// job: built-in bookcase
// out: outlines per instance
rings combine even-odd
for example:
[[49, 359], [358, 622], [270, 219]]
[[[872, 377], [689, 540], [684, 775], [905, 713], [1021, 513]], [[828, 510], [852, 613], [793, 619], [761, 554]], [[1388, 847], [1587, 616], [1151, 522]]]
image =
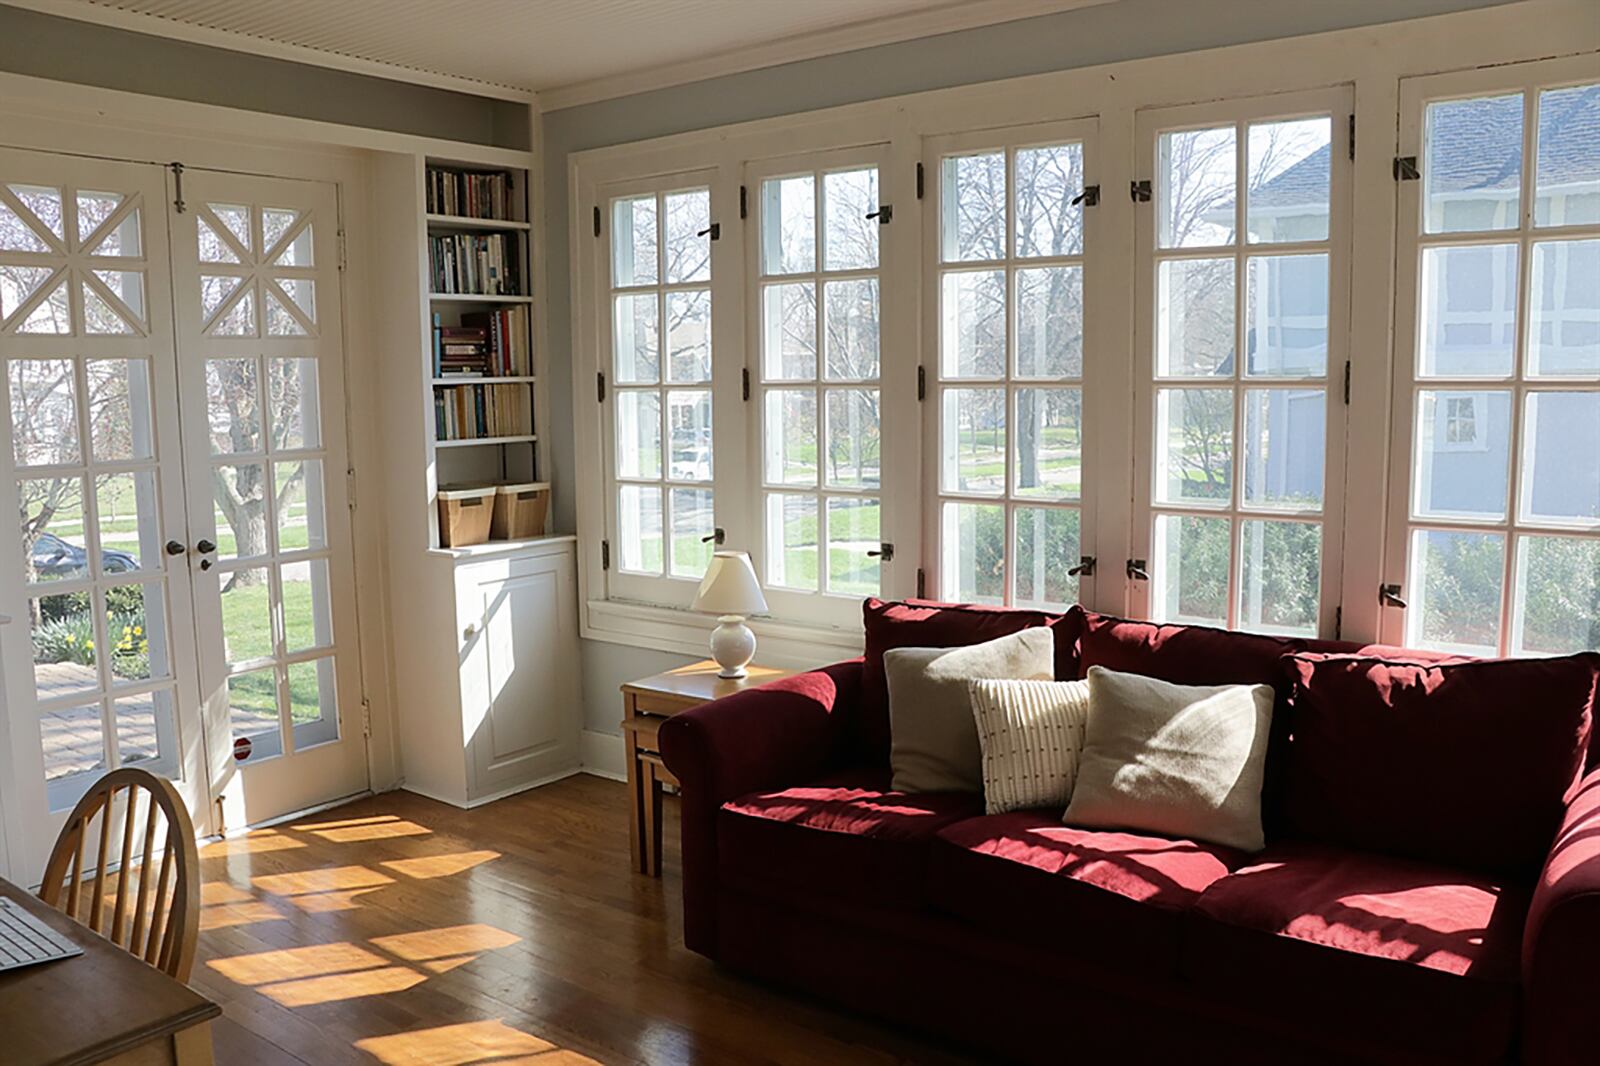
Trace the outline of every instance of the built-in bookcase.
[[[542, 406], [533, 291], [533, 268], [527, 171], [429, 156], [421, 173], [426, 236], [424, 274], [428, 295], [425, 377], [436, 485], [491, 481], [541, 481], [545, 467], [539, 439]], [[524, 316], [522, 329], [500, 328], [512, 359], [496, 359], [478, 376], [461, 376], [442, 366], [443, 331], [484, 327], [493, 338], [494, 326], [485, 322], [500, 310]], [[452, 203], [440, 183], [441, 174], [458, 193]], [[498, 402], [503, 416], [495, 419], [488, 409]], [[466, 420], [446, 414], [440, 403], [456, 414], [467, 412]], [[481, 421], [471, 417], [475, 410], [485, 411]], [[441, 272], [457, 281], [448, 285]]]

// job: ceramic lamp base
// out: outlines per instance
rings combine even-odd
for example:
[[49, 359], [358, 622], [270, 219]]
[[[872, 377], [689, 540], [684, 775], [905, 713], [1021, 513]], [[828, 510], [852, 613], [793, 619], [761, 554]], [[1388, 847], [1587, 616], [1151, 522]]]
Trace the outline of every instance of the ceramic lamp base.
[[711, 657], [721, 666], [718, 676], [727, 679], [738, 679], [746, 677], [746, 667], [753, 658], [756, 650], [756, 637], [745, 623], [744, 615], [725, 615], [718, 618], [719, 624], [712, 632], [710, 638]]

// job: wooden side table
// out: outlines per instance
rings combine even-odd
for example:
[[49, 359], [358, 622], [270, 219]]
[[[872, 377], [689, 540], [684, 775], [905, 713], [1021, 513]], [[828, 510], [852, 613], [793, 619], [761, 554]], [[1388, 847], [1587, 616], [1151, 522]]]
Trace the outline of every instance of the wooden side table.
[[661, 760], [657, 736], [662, 722], [667, 718], [701, 704], [796, 673], [792, 671], [751, 665], [744, 679], [730, 680], [717, 677], [718, 664], [707, 660], [622, 685], [625, 716], [621, 724], [626, 750], [626, 764], [631, 801], [630, 826], [632, 853], [639, 872], [659, 877], [661, 872], [662, 843], [662, 784], [679, 784]]

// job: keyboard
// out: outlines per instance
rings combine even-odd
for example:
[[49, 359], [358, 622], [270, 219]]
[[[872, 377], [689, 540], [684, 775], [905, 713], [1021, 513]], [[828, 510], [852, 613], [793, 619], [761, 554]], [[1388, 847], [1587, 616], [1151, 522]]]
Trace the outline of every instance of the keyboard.
[[51, 961], [82, 955], [82, 949], [10, 899], [0, 898], [0, 972]]

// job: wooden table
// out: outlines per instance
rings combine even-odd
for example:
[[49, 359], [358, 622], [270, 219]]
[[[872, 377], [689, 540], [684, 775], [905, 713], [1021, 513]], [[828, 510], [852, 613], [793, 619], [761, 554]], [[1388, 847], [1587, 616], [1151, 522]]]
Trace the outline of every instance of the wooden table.
[[718, 664], [707, 660], [622, 685], [625, 716], [621, 724], [626, 750], [626, 765], [631, 798], [630, 823], [632, 851], [639, 873], [661, 876], [662, 785], [679, 783], [661, 760], [657, 736], [663, 720], [695, 706], [796, 673], [796, 671], [750, 665], [744, 679], [724, 679], [717, 677]]
[[213, 1063], [210, 1022], [222, 1013], [220, 1007], [1, 878], [0, 895], [16, 902], [85, 950], [82, 956], [0, 972], [0, 1060], [10, 1066], [76, 1066], [105, 1063], [133, 1066], [209, 1066]]

